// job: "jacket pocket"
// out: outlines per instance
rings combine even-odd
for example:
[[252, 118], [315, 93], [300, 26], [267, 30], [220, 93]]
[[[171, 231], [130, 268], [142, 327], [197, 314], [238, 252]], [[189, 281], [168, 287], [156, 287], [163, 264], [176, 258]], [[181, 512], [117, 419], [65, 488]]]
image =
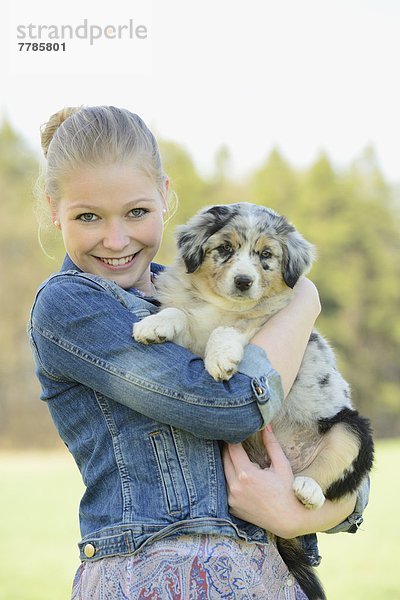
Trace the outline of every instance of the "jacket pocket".
[[171, 432], [159, 429], [150, 433], [149, 436], [158, 472], [157, 474], [167, 511], [170, 515], [177, 516], [187, 516], [188, 510], [188, 496], [184, 479], [180, 463]]

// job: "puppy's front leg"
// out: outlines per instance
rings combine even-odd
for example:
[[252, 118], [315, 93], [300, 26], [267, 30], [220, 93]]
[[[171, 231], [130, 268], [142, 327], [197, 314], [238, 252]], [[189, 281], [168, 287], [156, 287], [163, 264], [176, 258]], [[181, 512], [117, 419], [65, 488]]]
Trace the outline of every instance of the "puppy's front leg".
[[188, 327], [187, 316], [183, 311], [177, 308], [168, 307], [155, 314], [146, 317], [139, 322], [134, 324], [133, 329], [133, 336], [135, 340], [144, 344], [157, 343], [161, 343], [167, 341], [173, 341]]
[[230, 379], [237, 370], [238, 365], [242, 359], [244, 350], [244, 346], [248, 341], [247, 336], [235, 328], [220, 326], [213, 330], [208, 340], [205, 351], [204, 363], [207, 370], [214, 379], [218, 381]]

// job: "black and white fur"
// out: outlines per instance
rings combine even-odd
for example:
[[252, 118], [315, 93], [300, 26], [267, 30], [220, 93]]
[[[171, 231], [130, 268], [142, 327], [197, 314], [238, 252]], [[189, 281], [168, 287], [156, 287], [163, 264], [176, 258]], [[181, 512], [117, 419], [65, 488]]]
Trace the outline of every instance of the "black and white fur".
[[[268, 208], [247, 203], [220, 205], [204, 209], [178, 229], [178, 255], [174, 264], [158, 278], [157, 293], [163, 309], [134, 325], [134, 339], [143, 343], [157, 343], [169, 340], [184, 346], [203, 356], [206, 368], [216, 380], [227, 380], [233, 375], [242, 358], [244, 346], [269, 318], [289, 303], [296, 283], [301, 275], [308, 272], [314, 257], [313, 248], [286, 219]], [[293, 489], [298, 499], [309, 508], [320, 507], [326, 499], [337, 500], [355, 491], [373, 464], [373, 443], [369, 422], [354, 410], [351, 403], [349, 386], [337, 370], [334, 354], [327, 342], [316, 330], [312, 332], [298, 375], [280, 411], [272, 421], [272, 427], [290, 462], [295, 475]], [[314, 572], [306, 563], [294, 541], [281, 540], [278, 546], [286, 563], [310, 599], [324, 598], [324, 592]], [[265, 467], [265, 452], [258, 434], [244, 442], [250, 458]]]

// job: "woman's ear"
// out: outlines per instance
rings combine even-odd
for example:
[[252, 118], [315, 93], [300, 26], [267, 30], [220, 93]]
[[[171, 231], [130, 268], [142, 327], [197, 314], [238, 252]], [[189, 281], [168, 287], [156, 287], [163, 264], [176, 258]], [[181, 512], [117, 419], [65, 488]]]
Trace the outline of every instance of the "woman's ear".
[[55, 226], [60, 229], [61, 227], [59, 218], [58, 213], [58, 208], [56, 203], [53, 198], [52, 198], [48, 195], [47, 194], [46, 198], [50, 208], [52, 221]]
[[162, 194], [163, 204], [163, 214], [166, 214], [168, 211], [167, 199], [168, 195], [169, 185], [169, 181], [168, 177], [165, 178], [164, 187], [164, 193]]

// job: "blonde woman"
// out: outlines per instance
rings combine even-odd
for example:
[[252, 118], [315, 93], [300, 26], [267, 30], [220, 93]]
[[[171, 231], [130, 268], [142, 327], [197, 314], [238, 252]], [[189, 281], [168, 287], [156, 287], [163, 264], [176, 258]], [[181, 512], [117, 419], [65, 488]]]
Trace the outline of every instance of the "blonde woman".
[[[310, 281], [301, 279], [292, 303], [270, 320], [247, 347], [239, 371], [227, 384], [214, 381], [205, 370], [201, 358], [172, 343], [144, 347], [131, 338], [133, 323], [158, 309], [153, 290], [161, 266], [152, 262], [161, 244], [164, 221], [169, 212], [169, 186], [154, 136], [137, 114], [110, 106], [64, 109], [52, 116], [42, 131], [42, 145], [47, 161], [44, 177], [44, 195], [54, 227], [61, 232], [67, 254], [61, 269], [40, 286], [32, 309], [29, 333], [43, 395], [60, 435], [74, 457], [86, 487], [80, 506], [81, 540], [79, 544], [81, 563], [74, 581], [72, 599], [163, 598], [307, 598], [279, 556], [271, 533], [287, 537], [327, 529], [343, 521], [339, 528], [348, 529], [359, 516], [360, 509], [353, 513], [355, 498], [336, 504], [326, 503], [320, 510], [308, 511], [292, 496], [290, 471], [271, 431], [263, 434], [274, 462], [269, 472], [252, 469], [238, 443], [270, 422], [295, 378], [306, 344], [320, 308], [317, 291]], [[233, 444], [225, 458], [233, 515], [229, 511], [220, 440]]]

